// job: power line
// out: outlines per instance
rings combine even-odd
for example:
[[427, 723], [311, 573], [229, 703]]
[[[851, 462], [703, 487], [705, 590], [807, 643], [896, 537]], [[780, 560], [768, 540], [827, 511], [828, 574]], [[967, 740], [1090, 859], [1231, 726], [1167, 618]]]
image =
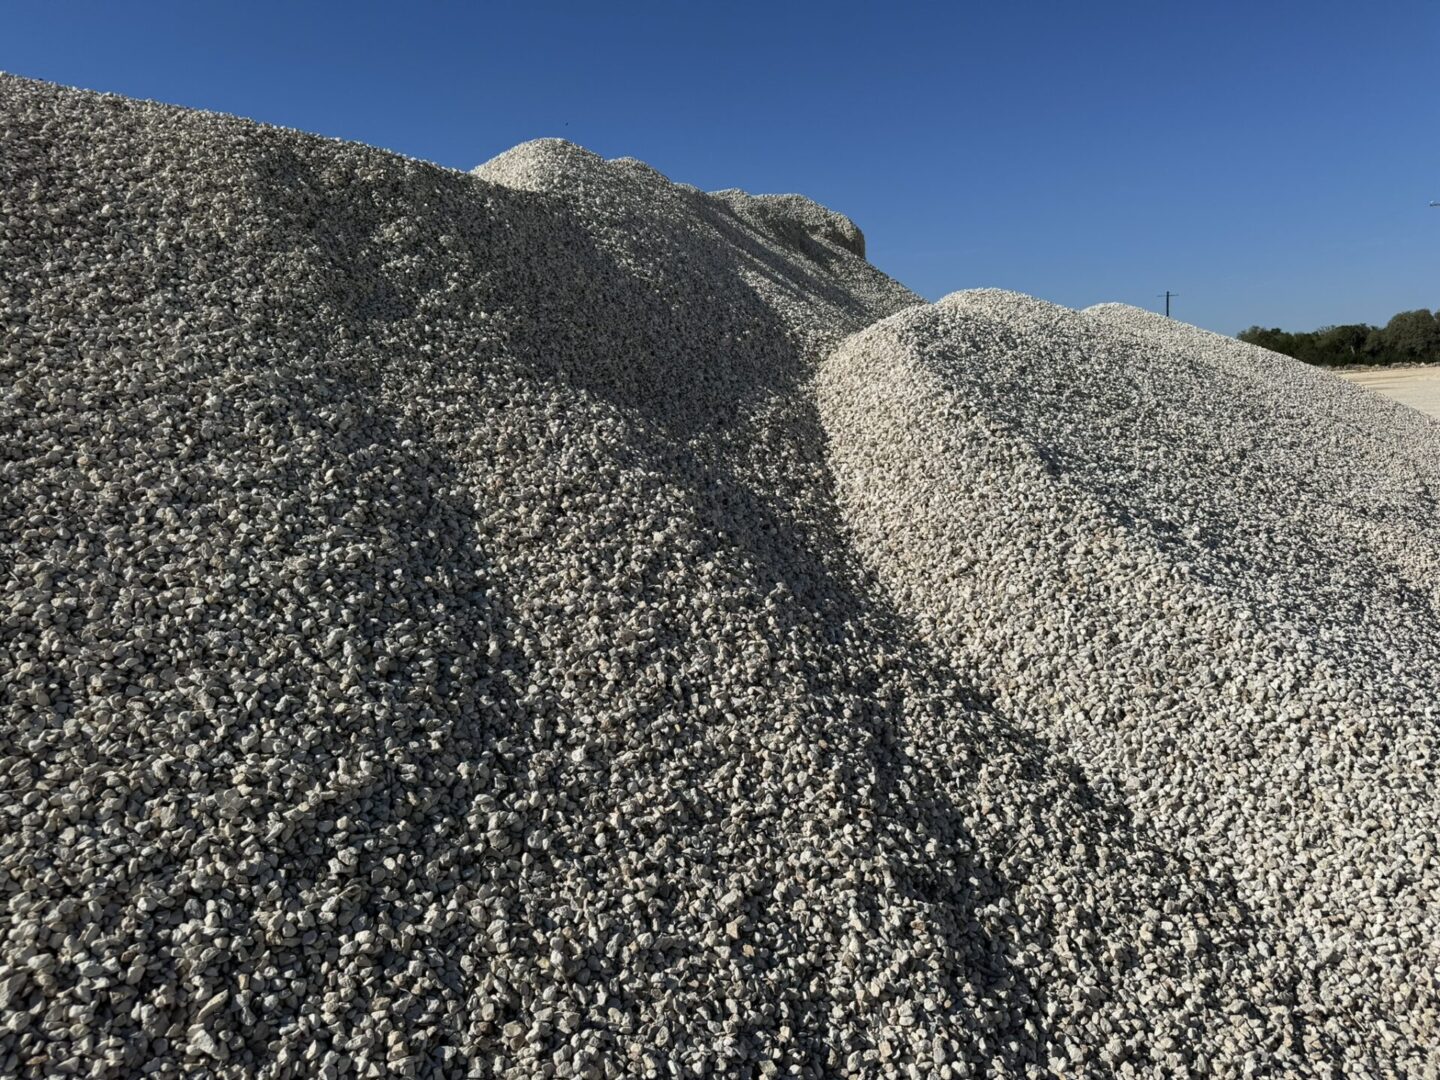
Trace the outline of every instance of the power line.
[[1168, 290], [1162, 294], [1156, 294], [1157, 296], [1163, 296], [1165, 303], [1165, 313], [1166, 317], [1170, 317], [1170, 303], [1171, 299], [1179, 295]]

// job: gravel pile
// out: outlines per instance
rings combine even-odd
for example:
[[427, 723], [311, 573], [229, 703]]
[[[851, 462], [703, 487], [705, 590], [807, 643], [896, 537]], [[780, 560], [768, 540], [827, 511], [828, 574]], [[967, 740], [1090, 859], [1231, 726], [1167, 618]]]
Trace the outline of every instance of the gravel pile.
[[1440, 747], [1440, 424], [1295, 361], [1134, 309], [1110, 304], [1079, 313], [1010, 292], [966, 292], [897, 314], [850, 338], [821, 371], [819, 397], [841, 502], [857, 543], [907, 615], [994, 695], [997, 707], [1076, 762], [1102, 799], [1121, 801], [1156, 842], [1229, 883], [1253, 920], [1260, 953], [1285, 962], [1259, 982], [1237, 977], [1233, 993], [1283, 1016], [1294, 1036], [1282, 1069], [1293, 1074], [1434, 1076], [1440, 1068]]
[[[1153, 744], [1129, 767], [1133, 723], [1104, 726], [1092, 692], [1150, 709], [1128, 678], [1126, 632], [1167, 633], [1115, 582], [1113, 641], [1033, 647], [1068, 616], [1026, 598], [1056, 560], [1089, 573], [1053, 480], [1008, 439], [976, 440], [974, 461], [910, 455], [970, 412], [916, 413], [875, 456], [868, 442], [919, 383], [909, 351], [862, 347], [936, 312], [867, 264], [853, 223], [798, 196], [711, 195], [556, 140], [525, 144], [468, 174], [241, 120], [0, 78], [0, 707], [0, 1075], [386, 1077], [1274, 1075], [1423, 1060], [1433, 988], [1416, 973], [1435, 940], [1421, 909], [1435, 874], [1425, 735], [1411, 712], [1431, 685], [1411, 669], [1361, 684], [1349, 648], [1418, 649], [1432, 549], [1393, 534], [1434, 528], [1400, 476], [1383, 492], [1326, 481], [1343, 541], [1370, 560], [1370, 592], [1265, 592], [1312, 581], [1304, 565], [1276, 577], [1213, 557], [1235, 588], [1167, 561], [1178, 588], [1254, 614], [1184, 647], [1241, 697], [1203, 742], [1219, 756], [1254, 746], [1256, 771], [1223, 827], [1196, 791], [1220, 766], [1200, 760], [1181, 705], [1151, 710]], [[1019, 588], [977, 623], [927, 605], [912, 570], [953, 576], [944, 532], [916, 533], [966, 505], [994, 579], [971, 599]], [[1264, 785], [1309, 753], [1315, 859], [1270, 871], [1258, 862], [1299, 844]], [[1312, 603], [1347, 637], [1263, 665], [1262, 621]], [[913, 508], [910, 547], [886, 557], [870, 529], [885, 506]], [[1304, 693], [1301, 719], [1264, 719], [1288, 663]], [[1239, 495], [1192, 509], [1205, 537], [1248, 505]], [[1348, 699], [1305, 681], [1323, 662]], [[1038, 343], [1020, 310], [1002, 333]], [[964, 503], [963, 470], [994, 497]], [[866, 374], [897, 359], [897, 379], [876, 387]], [[1102, 454], [1093, 487], [1124, 479]], [[1405, 762], [1384, 798], [1356, 805]], [[1292, 528], [1277, 510], [1253, 534]], [[1350, 923], [1318, 926], [1343, 900]]]

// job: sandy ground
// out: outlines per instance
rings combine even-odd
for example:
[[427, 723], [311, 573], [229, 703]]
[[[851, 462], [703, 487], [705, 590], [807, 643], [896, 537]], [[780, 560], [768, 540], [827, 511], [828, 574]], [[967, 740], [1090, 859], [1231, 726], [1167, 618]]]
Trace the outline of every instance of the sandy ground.
[[1402, 403], [1433, 416], [1440, 417], [1440, 364], [1414, 367], [1373, 369], [1339, 373], [1341, 377], [1371, 389]]

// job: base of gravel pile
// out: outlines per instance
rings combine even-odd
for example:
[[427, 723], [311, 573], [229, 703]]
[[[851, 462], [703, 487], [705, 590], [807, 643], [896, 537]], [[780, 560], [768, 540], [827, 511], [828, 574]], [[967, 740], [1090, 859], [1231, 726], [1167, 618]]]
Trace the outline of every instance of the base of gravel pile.
[[1372, 366], [1334, 370], [1333, 375], [1431, 416], [1440, 419], [1440, 362], [1431, 364], [1399, 367], [1387, 366]]
[[[1288, 1016], [1296, 1034], [1283, 1071], [1319, 1075], [1432, 1075], [1440, 1065], [1440, 792], [1436, 729], [1440, 699], [1440, 424], [1286, 358], [1130, 308], [1109, 305], [1080, 313], [1010, 293], [978, 290], [895, 315], [850, 338], [822, 370], [819, 397], [842, 504], [856, 541], [902, 608], [996, 695], [997, 705], [1078, 763], [1102, 797], [1120, 799], [1159, 842], [1230, 882], [1255, 921], [1262, 954], [1287, 959], [1276, 981], [1244, 982], [1242, 994]], [[1205, 1035], [1195, 1048], [1232, 1060]]]

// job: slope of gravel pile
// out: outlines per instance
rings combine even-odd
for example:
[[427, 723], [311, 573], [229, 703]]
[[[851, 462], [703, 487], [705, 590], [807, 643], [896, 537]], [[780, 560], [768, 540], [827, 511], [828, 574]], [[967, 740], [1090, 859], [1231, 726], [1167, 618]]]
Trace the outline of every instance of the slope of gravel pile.
[[822, 369], [818, 394], [841, 503], [858, 545], [907, 614], [996, 695], [997, 706], [1076, 761], [1102, 797], [1121, 800], [1159, 843], [1228, 880], [1255, 920], [1263, 954], [1285, 958], [1284, 982], [1235, 982], [1235, 993], [1287, 1014], [1305, 1033], [1302, 1051], [1284, 1067], [1291, 1074], [1432, 1076], [1440, 1066], [1440, 746], [1440, 424], [1295, 361], [1130, 308], [1108, 305], [1080, 313], [1011, 293], [977, 290], [902, 312], [851, 337]]
[[848, 334], [917, 300], [857, 257], [858, 230], [813, 204], [698, 193], [632, 161], [607, 162], [563, 142], [528, 143], [468, 175], [256, 123], [0, 79], [1, 542], [4, 553], [0, 645], [0, 1075], [215, 1076], [1135, 1075], [1186, 1068], [1279, 1073], [1319, 1030], [1288, 1001], [1248, 991], [1290, 979], [1225, 877], [1164, 848], [1039, 738], [978, 697], [868, 578], [843, 535], [812, 383], [818, 363]]

